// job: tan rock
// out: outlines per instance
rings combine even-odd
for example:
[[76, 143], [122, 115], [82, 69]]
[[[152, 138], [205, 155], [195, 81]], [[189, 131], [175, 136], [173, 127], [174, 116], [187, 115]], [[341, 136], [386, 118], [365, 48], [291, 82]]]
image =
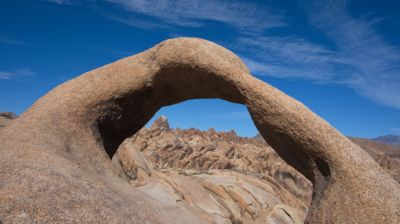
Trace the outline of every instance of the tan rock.
[[[17, 216], [29, 217], [32, 222], [51, 223], [91, 222], [96, 223], [185, 223], [204, 222], [191, 213], [185, 213], [160, 205], [153, 199], [132, 188], [130, 184], [119, 177], [110, 160], [123, 140], [138, 131], [154, 114], [160, 107], [198, 98], [219, 98], [246, 105], [260, 133], [282, 158], [313, 182], [314, 193], [311, 207], [306, 221], [310, 223], [400, 223], [400, 186], [364, 151], [300, 103], [269, 85], [251, 76], [248, 70], [238, 57], [228, 50], [208, 41], [192, 38], [179, 38], [166, 41], [146, 51], [91, 71], [59, 86], [41, 98], [19, 118], [0, 130], [0, 171], [0, 214], [3, 222], [13, 222]], [[204, 161], [194, 158], [199, 168]]]
[[272, 211], [269, 215], [266, 220], [266, 224], [299, 224], [303, 223], [302, 219], [298, 217], [297, 212], [292, 208], [282, 204], [279, 204], [274, 207]]

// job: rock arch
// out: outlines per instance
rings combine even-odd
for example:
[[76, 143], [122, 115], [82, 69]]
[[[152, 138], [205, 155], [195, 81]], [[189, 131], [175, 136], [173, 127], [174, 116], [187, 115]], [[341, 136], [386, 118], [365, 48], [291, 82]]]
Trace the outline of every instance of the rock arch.
[[0, 218], [7, 220], [22, 214], [34, 220], [67, 222], [71, 221], [116, 222], [141, 223], [145, 221], [157, 223], [174, 223], [174, 217], [180, 216], [171, 211], [168, 216], [153, 215], [159, 212], [155, 202], [147, 201], [116, 176], [108, 157], [112, 156], [121, 142], [141, 128], [160, 107], [196, 98], [219, 98], [246, 105], [260, 133], [285, 161], [291, 164], [314, 183], [314, 191], [312, 205], [306, 221], [310, 223], [400, 223], [400, 185], [387, 174], [361, 149], [300, 103], [271, 86], [251, 76], [247, 68], [238, 57], [228, 50], [208, 41], [194, 38], [178, 38], [165, 41], [146, 51], [91, 71], [59, 86], [41, 98], [19, 118], [1, 131], [0, 136], [0, 177], [4, 184], [0, 187]]

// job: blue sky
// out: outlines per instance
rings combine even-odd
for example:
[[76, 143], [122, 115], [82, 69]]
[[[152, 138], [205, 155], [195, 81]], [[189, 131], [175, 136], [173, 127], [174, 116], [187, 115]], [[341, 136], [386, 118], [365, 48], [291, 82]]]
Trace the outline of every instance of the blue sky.
[[[400, 2], [395, 0], [357, 1], [338, 1], [326, 0], [316, 1], [274, 0], [268, 1], [166, 0], [17, 0], [0, 2], [0, 111], [13, 111], [19, 114], [26, 110], [34, 101], [59, 84], [92, 69], [144, 50], [168, 38], [184, 36], [204, 38], [218, 43], [230, 49], [242, 58], [255, 76], [273, 85], [302, 102], [346, 135], [364, 137], [373, 137], [386, 134], [400, 134]], [[212, 127], [218, 130], [235, 129], [239, 135], [254, 136], [257, 132], [244, 106], [217, 100], [194, 100], [161, 109], [158, 113], [167, 115], [173, 127], [194, 127], [205, 129]]]

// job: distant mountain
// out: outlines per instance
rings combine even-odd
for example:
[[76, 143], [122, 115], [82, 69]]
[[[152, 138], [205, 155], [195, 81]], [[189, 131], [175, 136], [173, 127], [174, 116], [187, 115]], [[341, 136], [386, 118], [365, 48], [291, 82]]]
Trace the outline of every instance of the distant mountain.
[[384, 135], [386, 136], [382, 136], [372, 139], [375, 141], [376, 141], [392, 145], [399, 146], [400, 146], [400, 136], [392, 135]]

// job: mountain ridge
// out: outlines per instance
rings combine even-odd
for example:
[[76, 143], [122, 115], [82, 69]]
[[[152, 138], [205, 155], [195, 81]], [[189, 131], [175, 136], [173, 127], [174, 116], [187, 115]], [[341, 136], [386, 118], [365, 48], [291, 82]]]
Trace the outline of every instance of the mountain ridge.
[[384, 136], [379, 136], [375, 138], [372, 138], [372, 140], [379, 142], [381, 142], [387, 144], [398, 146], [400, 146], [400, 136], [398, 135], [382, 135]]

